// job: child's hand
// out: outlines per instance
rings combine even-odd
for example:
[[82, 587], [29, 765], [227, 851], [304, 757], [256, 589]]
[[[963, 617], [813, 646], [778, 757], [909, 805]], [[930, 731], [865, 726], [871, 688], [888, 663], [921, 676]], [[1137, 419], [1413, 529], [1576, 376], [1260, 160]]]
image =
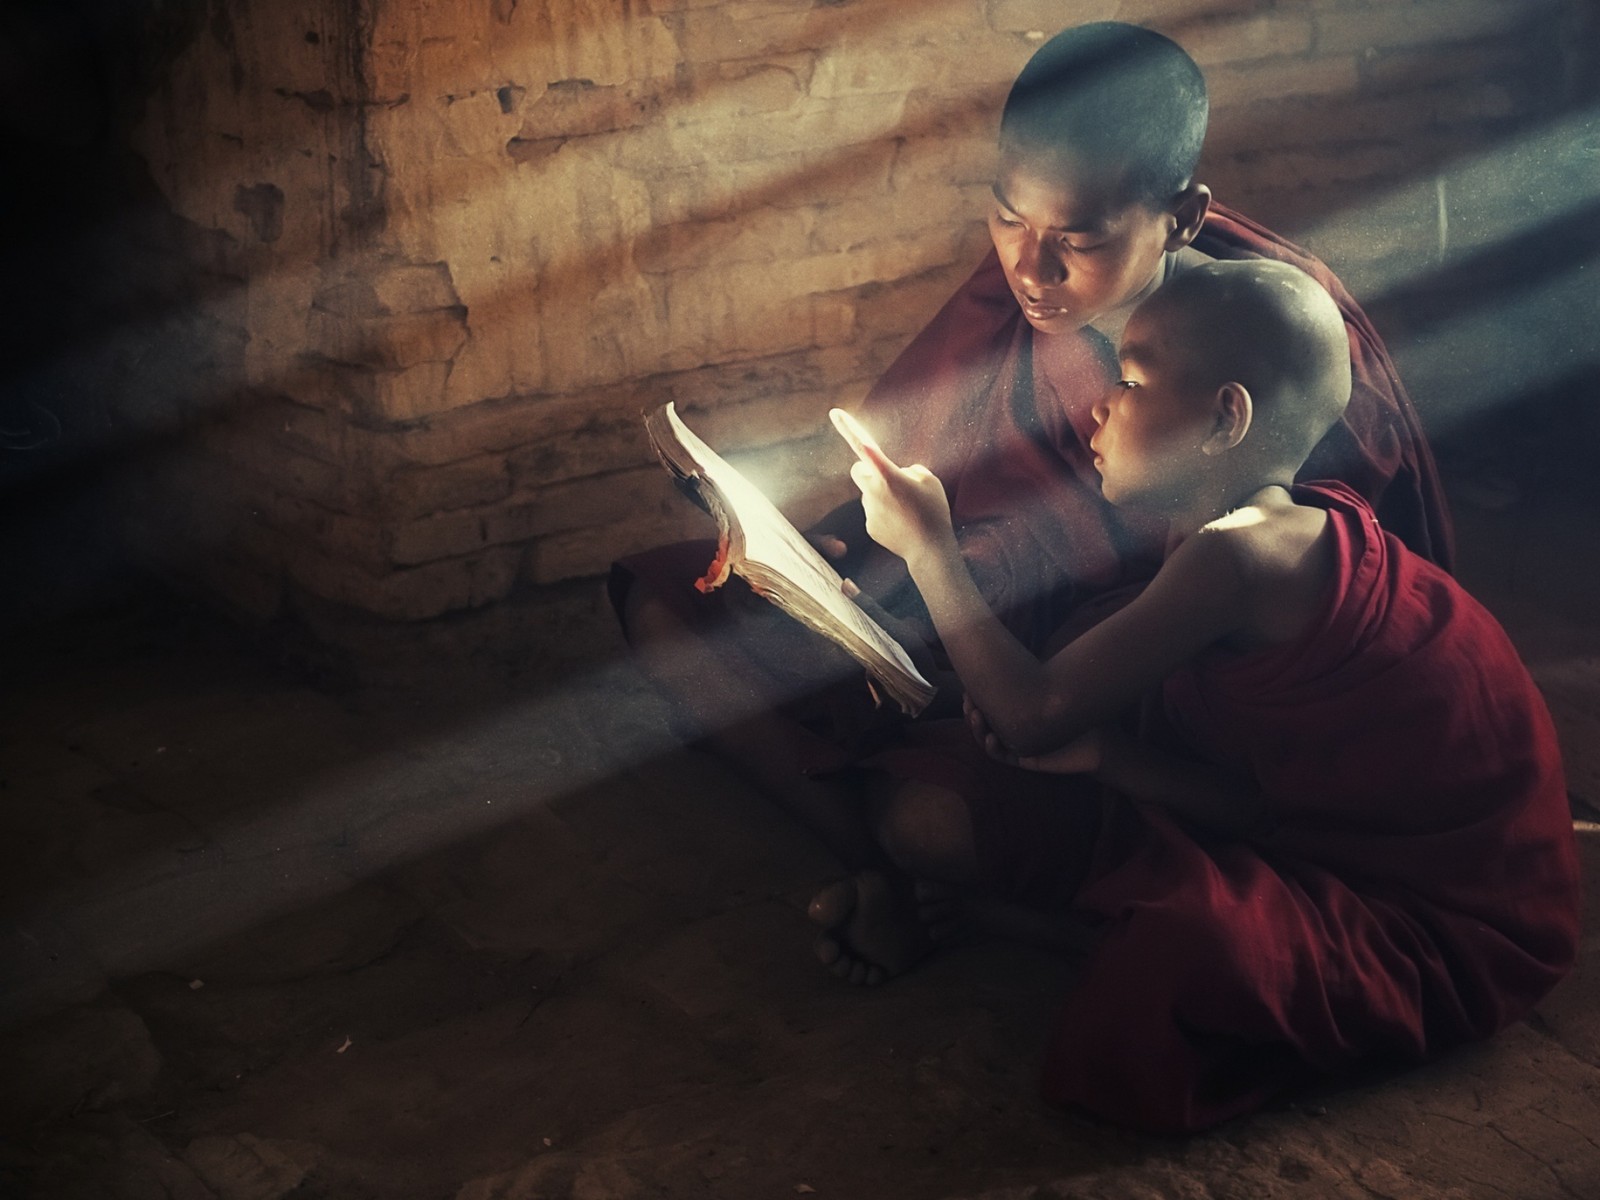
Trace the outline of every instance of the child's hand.
[[842, 538], [832, 534], [808, 533], [804, 537], [825, 559], [836, 563], [845, 558], [850, 550], [847, 544]]
[[832, 410], [833, 422], [859, 457], [851, 468], [851, 477], [861, 491], [868, 535], [884, 547], [909, 562], [928, 550], [954, 550], [955, 542], [948, 501], [940, 480], [921, 464], [902, 467], [893, 462], [858, 424], [841, 410]]
[[844, 594], [855, 602], [857, 606], [903, 648], [915, 667], [927, 680], [934, 681], [938, 672], [934, 656], [920, 629], [914, 624], [896, 616], [885, 609], [873, 598], [860, 590], [853, 580], [847, 578], [842, 581]]

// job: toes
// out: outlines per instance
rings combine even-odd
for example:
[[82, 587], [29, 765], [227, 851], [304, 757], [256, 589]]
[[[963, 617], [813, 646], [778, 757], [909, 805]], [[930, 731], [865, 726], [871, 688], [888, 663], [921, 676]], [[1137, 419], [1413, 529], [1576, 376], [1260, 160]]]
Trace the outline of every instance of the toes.
[[846, 878], [826, 886], [817, 893], [808, 906], [808, 916], [816, 923], [827, 929], [834, 929], [844, 923], [855, 909], [857, 898], [857, 887], [854, 879]]
[[886, 971], [876, 965], [838, 949], [837, 956], [829, 966], [829, 970], [837, 977], [855, 986], [874, 986], [883, 982], [887, 977]]
[[819, 935], [815, 942], [815, 949], [818, 959], [826, 966], [833, 966], [839, 962], [843, 953], [842, 945], [834, 938], [824, 935]]

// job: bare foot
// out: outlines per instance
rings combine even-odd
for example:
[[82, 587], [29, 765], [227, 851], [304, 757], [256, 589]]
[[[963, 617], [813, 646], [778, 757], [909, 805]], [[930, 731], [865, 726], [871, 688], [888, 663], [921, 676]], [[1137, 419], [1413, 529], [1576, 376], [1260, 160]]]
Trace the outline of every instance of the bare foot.
[[908, 969], [934, 948], [917, 916], [909, 889], [897, 889], [881, 871], [865, 870], [823, 888], [810, 903], [808, 913], [825, 930], [816, 941], [817, 956], [837, 976], [857, 985], [876, 985]]

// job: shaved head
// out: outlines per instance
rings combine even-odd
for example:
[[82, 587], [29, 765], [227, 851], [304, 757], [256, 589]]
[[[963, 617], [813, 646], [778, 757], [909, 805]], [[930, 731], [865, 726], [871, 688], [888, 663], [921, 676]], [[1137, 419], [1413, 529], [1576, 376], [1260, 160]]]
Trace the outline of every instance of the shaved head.
[[1163, 208], [1190, 184], [1197, 166], [1209, 114], [1204, 80], [1197, 66], [1180, 46], [1156, 32], [1120, 22], [1099, 22], [1065, 29], [1038, 49], [1015, 81], [1002, 112], [1000, 142], [1003, 153], [1022, 160], [1068, 165], [1121, 184], [1125, 199]]
[[1211, 391], [1233, 381], [1245, 386], [1253, 399], [1257, 430], [1264, 435], [1274, 456], [1297, 468], [1343, 413], [1351, 392], [1350, 346], [1342, 315], [1330, 295], [1310, 276], [1289, 264], [1265, 260], [1211, 262], [1176, 275], [1140, 307], [1139, 316], [1167, 330], [1177, 347], [1178, 366], [1192, 386]]

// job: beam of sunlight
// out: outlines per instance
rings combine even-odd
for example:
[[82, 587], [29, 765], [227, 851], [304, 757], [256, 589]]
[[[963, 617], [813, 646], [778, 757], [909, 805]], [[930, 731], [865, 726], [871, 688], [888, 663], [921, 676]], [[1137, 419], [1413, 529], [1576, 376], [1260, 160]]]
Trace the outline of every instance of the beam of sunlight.
[[[303, 909], [399, 865], [508, 825], [566, 795], [589, 789], [683, 747], [663, 717], [662, 702], [639, 685], [630, 668], [611, 665], [543, 694], [507, 703], [430, 737], [385, 749], [309, 779], [281, 801], [208, 829], [202, 847], [173, 844], [97, 875], [32, 896], [20, 911], [0, 916], [0, 1023], [12, 1023], [66, 1000], [88, 999], [106, 979], [183, 966], [185, 957], [288, 912]], [[691, 676], [705, 664], [703, 643], [662, 649], [671, 669]], [[749, 700], [733, 699], [714, 715], [713, 726], [730, 727], [753, 713]], [[841, 655], [841, 678], [860, 672]]]

